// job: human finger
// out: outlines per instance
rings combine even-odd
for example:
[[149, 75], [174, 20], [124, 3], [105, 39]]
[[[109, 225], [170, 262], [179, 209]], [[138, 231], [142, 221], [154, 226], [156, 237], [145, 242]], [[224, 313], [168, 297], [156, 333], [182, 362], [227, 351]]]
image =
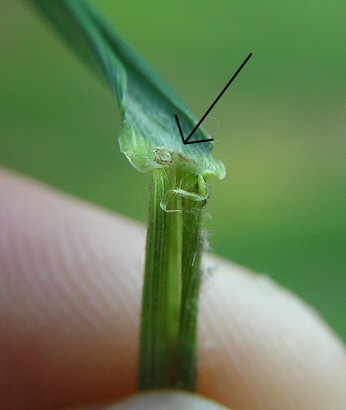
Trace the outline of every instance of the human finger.
[[176, 390], [165, 390], [161, 391], [153, 391], [141, 392], [131, 396], [114, 404], [91, 406], [75, 409], [72, 410], [228, 410], [224, 406], [198, 395]]
[[[2, 331], [0, 337], [0, 377], [3, 386], [0, 407], [8, 409], [56, 409], [79, 404], [121, 398], [135, 391], [137, 348], [145, 229], [128, 220], [79, 202], [3, 170], [0, 176], [0, 323]], [[205, 280], [201, 296], [199, 343], [200, 353], [198, 391], [234, 409], [342, 409], [346, 402], [344, 386], [346, 375], [345, 351], [338, 339], [313, 311], [288, 292], [264, 278], [221, 260], [209, 257], [204, 264], [217, 266], [210, 278]]]

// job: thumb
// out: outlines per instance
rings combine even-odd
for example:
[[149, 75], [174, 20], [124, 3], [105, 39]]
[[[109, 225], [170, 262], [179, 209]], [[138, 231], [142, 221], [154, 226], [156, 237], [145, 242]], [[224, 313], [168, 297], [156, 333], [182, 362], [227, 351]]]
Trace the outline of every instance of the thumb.
[[226, 407], [220, 405], [203, 397], [189, 393], [180, 391], [170, 391], [154, 391], [137, 394], [118, 403], [105, 408], [104, 410], [226, 410]]
[[75, 409], [73, 410], [225, 410], [229, 409], [225, 407], [201, 396], [187, 392], [170, 390], [160, 390], [155, 391], [143, 392], [134, 395], [117, 403], [104, 406], [101, 405], [97, 406], [91, 406]]

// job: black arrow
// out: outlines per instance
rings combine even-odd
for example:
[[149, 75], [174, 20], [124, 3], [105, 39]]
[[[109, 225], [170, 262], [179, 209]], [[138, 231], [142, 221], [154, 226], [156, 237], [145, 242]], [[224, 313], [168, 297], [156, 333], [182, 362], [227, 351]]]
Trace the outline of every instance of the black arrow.
[[214, 101], [203, 116], [190, 133], [186, 139], [184, 137], [180, 124], [177, 114], [175, 114], [175, 117], [180, 134], [183, 143], [186, 144], [202, 143], [203, 142], [213, 141], [213, 139], [212, 138], [200, 140], [189, 141], [189, 140], [194, 133], [201, 124], [212, 109], [236, 77], [251, 57], [253, 53], [250, 53], [240, 66], [238, 69]]

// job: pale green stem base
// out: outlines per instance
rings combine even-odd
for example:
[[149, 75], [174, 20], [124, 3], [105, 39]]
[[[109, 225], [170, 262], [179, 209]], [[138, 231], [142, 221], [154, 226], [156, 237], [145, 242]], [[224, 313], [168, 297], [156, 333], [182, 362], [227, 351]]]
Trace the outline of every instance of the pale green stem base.
[[[200, 234], [203, 203], [176, 195], [171, 197], [168, 209], [176, 211], [172, 212], [162, 210], [160, 206], [161, 200], [166, 192], [175, 188], [176, 180], [172, 172], [165, 169], [154, 170], [150, 199], [146, 251], [146, 256], [142, 306], [138, 385], [140, 389], [171, 387], [176, 387], [191, 390], [195, 390], [196, 366], [196, 339], [198, 304], [198, 298], [200, 283], [200, 262], [202, 243]], [[190, 182], [189, 189], [197, 189], [197, 176], [192, 187]]]

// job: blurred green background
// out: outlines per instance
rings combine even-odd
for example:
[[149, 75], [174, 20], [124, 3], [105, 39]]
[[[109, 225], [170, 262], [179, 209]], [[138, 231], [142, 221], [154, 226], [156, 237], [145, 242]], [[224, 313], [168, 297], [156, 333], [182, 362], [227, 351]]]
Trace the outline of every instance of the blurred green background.
[[[346, 339], [346, 183], [346, 60], [345, 51], [346, 29], [346, 1], [267, 2], [212, 0], [176, 1], [120, 1], [94, 0], [96, 4], [117, 27], [119, 32], [142, 54], [188, 105], [200, 117], [250, 51], [253, 57], [205, 122], [205, 127], [217, 141], [214, 154], [225, 162], [228, 173], [226, 181], [212, 181], [213, 197], [208, 208], [213, 218], [208, 221], [211, 246], [214, 252], [269, 276], [295, 292], [319, 310], [323, 316], [342, 337]], [[0, 51], [0, 161], [4, 165], [44, 181], [72, 194], [145, 222], [148, 176], [136, 173], [119, 152], [116, 140], [120, 125], [119, 112], [108, 91], [90, 74], [25, 1], [6, 0], [1, 2]]]

